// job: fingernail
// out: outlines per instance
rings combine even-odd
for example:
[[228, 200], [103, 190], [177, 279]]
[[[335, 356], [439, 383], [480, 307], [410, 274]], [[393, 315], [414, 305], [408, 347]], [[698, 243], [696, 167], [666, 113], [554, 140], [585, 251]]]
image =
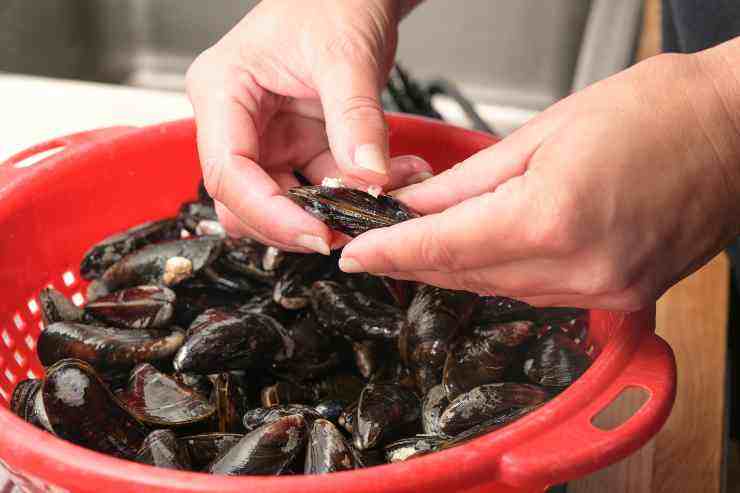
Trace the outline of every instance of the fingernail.
[[409, 185], [416, 184], [424, 181], [434, 176], [432, 173], [424, 171], [411, 176], [406, 180], [406, 184]]
[[383, 175], [387, 174], [386, 159], [384, 152], [377, 144], [363, 144], [356, 148], [354, 156], [354, 161], [357, 166]]
[[299, 246], [311, 250], [324, 255], [330, 255], [330, 249], [328, 244], [321, 238], [316, 236], [310, 235], [301, 235], [296, 238], [295, 242]]
[[343, 272], [348, 273], [355, 273], [364, 272], [364, 269], [360, 263], [354, 259], [350, 258], [340, 258], [339, 263], [339, 267]]

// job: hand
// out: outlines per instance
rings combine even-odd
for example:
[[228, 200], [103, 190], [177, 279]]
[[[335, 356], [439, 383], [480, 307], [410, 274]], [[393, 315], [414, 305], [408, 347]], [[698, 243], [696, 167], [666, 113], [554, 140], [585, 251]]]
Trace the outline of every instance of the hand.
[[399, 18], [416, 2], [386, 0], [266, 0], [257, 5], [232, 31], [198, 57], [188, 71], [187, 86], [198, 128], [198, 145], [206, 188], [216, 201], [217, 211], [228, 232], [238, 236], [246, 235], [287, 250], [328, 254], [333, 236], [326, 226], [300, 209], [282, 194], [286, 189], [299, 185], [292, 171], [298, 170], [314, 184], [326, 176], [343, 177], [348, 184], [357, 186], [382, 185], [390, 189], [426, 178], [432, 169], [423, 160], [411, 157], [388, 160], [387, 133], [379, 96], [394, 59]]
[[[664, 290], [705, 263], [738, 234], [740, 185], [739, 80], [727, 55], [708, 52], [697, 55], [663, 55], [642, 63], [558, 103], [503, 141], [429, 180], [398, 191], [396, 197], [427, 216], [359, 236], [345, 247], [340, 265], [347, 272], [365, 271], [457, 289], [516, 297], [536, 305], [560, 305], [632, 311], [653, 302]], [[736, 59], [740, 51], [736, 45], [733, 54]]]

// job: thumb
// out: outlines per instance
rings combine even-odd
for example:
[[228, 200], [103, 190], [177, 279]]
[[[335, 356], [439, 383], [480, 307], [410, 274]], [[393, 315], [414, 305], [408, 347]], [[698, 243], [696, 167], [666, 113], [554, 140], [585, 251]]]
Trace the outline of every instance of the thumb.
[[388, 141], [388, 133], [380, 98], [381, 87], [383, 78], [380, 66], [368, 55], [357, 55], [330, 62], [326, 69], [321, 70], [317, 82], [317, 89], [324, 111], [328, 139], [331, 150], [342, 173], [361, 182], [372, 185], [385, 185], [388, 181], [389, 160]]

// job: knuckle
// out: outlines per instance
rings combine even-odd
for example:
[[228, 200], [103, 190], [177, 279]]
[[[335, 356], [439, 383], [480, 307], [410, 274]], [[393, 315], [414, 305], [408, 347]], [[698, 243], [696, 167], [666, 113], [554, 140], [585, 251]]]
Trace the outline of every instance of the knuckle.
[[596, 296], [601, 294], [619, 292], [625, 290], [630, 286], [632, 279], [629, 273], [621, 262], [616, 259], [610, 257], [595, 263], [594, 267], [585, 270], [587, 276], [584, 280], [584, 286], [580, 291], [586, 295]]
[[369, 41], [358, 29], [347, 29], [337, 32], [326, 40], [321, 50], [321, 54], [322, 58], [329, 62], [346, 61], [369, 60], [373, 59], [372, 52]]
[[541, 206], [542, 210], [539, 219], [534, 226], [528, 229], [530, 236], [527, 240], [538, 250], [550, 255], [566, 256], [574, 253], [582, 243], [579, 233], [580, 219], [578, 215], [578, 201], [574, 194], [567, 191], [561, 191], [557, 196], [544, 200]]

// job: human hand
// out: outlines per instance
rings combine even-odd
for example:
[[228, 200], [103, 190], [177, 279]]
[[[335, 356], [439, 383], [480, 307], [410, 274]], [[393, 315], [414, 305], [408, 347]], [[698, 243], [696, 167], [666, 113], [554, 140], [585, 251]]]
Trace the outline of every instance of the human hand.
[[701, 266], [738, 234], [738, 207], [740, 148], [737, 129], [740, 87], [733, 65], [708, 52], [696, 56], [666, 55], [651, 59], [559, 102], [506, 139], [433, 178], [398, 191], [395, 197], [427, 216], [360, 235], [346, 246], [339, 265], [347, 272], [365, 271], [457, 289], [516, 297], [536, 305], [560, 305], [632, 311], [652, 302], [668, 287]]
[[296, 170], [315, 184], [326, 176], [341, 177], [352, 186], [384, 185], [389, 190], [428, 177], [432, 168], [420, 158], [405, 157], [388, 160], [387, 133], [379, 96], [394, 59], [399, 18], [418, 1], [405, 0], [266, 0], [257, 5], [240, 23], [211, 48], [199, 56], [188, 71], [187, 86], [198, 128], [198, 145], [206, 188], [214, 199], [220, 219], [230, 234], [250, 237], [292, 251], [328, 253], [333, 240], [331, 231], [284, 196], [284, 191], [299, 184], [292, 171]]

